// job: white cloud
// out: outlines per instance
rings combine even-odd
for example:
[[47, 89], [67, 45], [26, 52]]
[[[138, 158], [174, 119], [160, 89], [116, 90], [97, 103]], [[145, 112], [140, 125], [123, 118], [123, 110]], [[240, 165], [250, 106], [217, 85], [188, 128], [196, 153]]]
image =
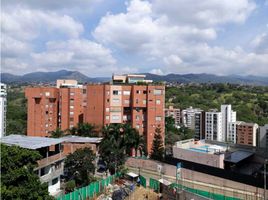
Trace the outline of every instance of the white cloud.
[[101, 45], [91, 41], [83, 39], [79, 40], [75, 39], [77, 40], [59, 41], [48, 42], [46, 51], [39, 53], [32, 53], [31, 56], [33, 61], [33, 65], [40, 67], [45, 67], [49, 70], [62, 69], [62, 68], [74, 70], [79, 70], [79, 71], [89, 75], [92, 73], [97, 74], [103, 71], [103, 73], [107, 73], [106, 70], [110, 71], [109, 68], [115, 68], [116, 60], [112, 56], [110, 51]]
[[[99, 24], [92, 33], [96, 40], [105, 45], [108, 45], [132, 56], [143, 56], [148, 65], [157, 63], [157, 67], [150, 71], [156, 73], [190, 73], [188, 72], [197, 73], [236, 74], [254, 74], [263, 73], [268, 74], [266, 67], [268, 63], [267, 55], [265, 52], [247, 53], [240, 47], [229, 50], [219, 46], [209, 46], [210, 42], [216, 39], [219, 26], [228, 23], [243, 23], [249, 16], [256, 7], [255, 3], [250, 0], [226, 1], [228, 0], [220, 1], [210, 0], [206, 1], [180, 0], [163, 1], [159, 0], [148, 1], [132, 0], [127, 5], [127, 10], [125, 13], [113, 14], [108, 14], [102, 18]], [[161, 71], [157, 70], [161, 68]]]
[[257, 53], [264, 53], [268, 54], [268, 32], [266, 32], [261, 34], [260, 34], [255, 37], [251, 44], [252, 44], [252, 45], [255, 49]]
[[2, 14], [1, 21], [2, 26], [1, 28], [2, 32], [7, 34], [8, 36], [13, 37], [19, 40], [32, 40], [36, 38], [41, 35], [44, 36], [47, 34], [51, 37], [55, 37], [64, 36], [72, 38], [77, 38], [84, 31], [84, 27], [80, 22], [76, 21], [71, 17], [67, 15], [59, 15], [54, 12], [36, 10], [26, 9], [22, 9], [19, 7], [15, 7], [12, 9], [5, 10]]
[[161, 69], [157, 68], [158, 69], [152, 69], [150, 72], [150, 73], [158, 75], [164, 75], [163, 71]]
[[227, 23], [243, 23], [251, 13], [256, 7], [256, 4], [251, 0], [237, 0], [233, 1], [229, 0], [220, 0], [222, 1], [214, 0], [199, 1], [193, 0], [171, 0], [167, 1], [159, 0], [153, 0], [153, 9], [156, 15], [166, 15], [170, 22], [177, 24], [194, 24], [199, 27], [204, 26], [206, 27], [209, 26]]

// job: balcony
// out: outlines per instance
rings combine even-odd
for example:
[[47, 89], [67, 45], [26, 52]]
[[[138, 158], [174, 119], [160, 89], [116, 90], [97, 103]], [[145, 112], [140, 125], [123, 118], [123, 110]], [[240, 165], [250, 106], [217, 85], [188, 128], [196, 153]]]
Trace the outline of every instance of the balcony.
[[57, 177], [58, 177], [64, 173], [64, 169], [65, 168], [61, 167], [58, 169], [54, 170], [54, 168], [52, 168], [52, 172], [49, 173], [40, 177], [40, 181], [43, 182], [41, 183], [48, 182], [53, 179]]
[[53, 155], [42, 159], [37, 161], [38, 165], [38, 168], [40, 168], [44, 167], [48, 165], [64, 159], [65, 159], [65, 157], [62, 153], [58, 153], [58, 154]]

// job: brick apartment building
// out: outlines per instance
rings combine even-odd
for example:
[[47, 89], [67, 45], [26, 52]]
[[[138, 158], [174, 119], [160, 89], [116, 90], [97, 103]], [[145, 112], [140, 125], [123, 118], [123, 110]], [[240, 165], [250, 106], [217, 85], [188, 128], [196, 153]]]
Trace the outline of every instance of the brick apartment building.
[[[162, 137], [164, 141], [164, 133], [165, 123], [164, 119], [165, 115], [164, 113], [165, 97], [165, 86], [158, 84], [159, 85], [152, 84], [152, 81], [146, 80], [144, 75], [127, 75], [125, 76], [113, 76], [113, 82], [109, 84], [91, 85], [87, 85], [87, 105], [84, 114], [84, 121], [100, 127], [113, 123], [130, 123], [132, 127], [137, 129], [141, 135], [144, 135], [146, 140], [148, 153], [150, 153], [156, 127], [160, 125], [162, 132]], [[142, 82], [142, 85], [137, 83]]]
[[169, 116], [174, 118], [176, 126], [177, 124], [178, 126], [181, 122], [181, 110], [179, 108], [175, 108], [172, 106], [167, 107], [169, 108], [165, 108], [165, 116], [168, 117], [169, 117]]
[[57, 83], [57, 87], [48, 87], [26, 88], [25, 91], [25, 95], [28, 101], [28, 108], [27, 131], [27, 136], [40, 136], [45, 137], [49, 136], [51, 131], [55, 131], [58, 127], [62, 130], [65, 130], [77, 125], [77, 123], [82, 122], [83, 118], [83, 90], [82, 86], [78, 85], [76, 81], [72, 80], [59, 80]]
[[237, 144], [248, 145], [252, 146], [256, 146], [257, 144], [257, 135], [258, 125], [255, 123], [238, 122], [236, 126]]

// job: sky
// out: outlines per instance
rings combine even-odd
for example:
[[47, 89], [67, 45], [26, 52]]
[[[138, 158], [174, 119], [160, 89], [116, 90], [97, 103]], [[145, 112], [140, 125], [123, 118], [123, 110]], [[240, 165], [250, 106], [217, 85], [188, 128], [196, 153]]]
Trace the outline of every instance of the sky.
[[90, 77], [103, 76], [108, 76], [114, 73], [120, 74], [127, 73], [141, 73], [148, 72], [161, 75], [172, 73], [180, 74], [193, 73], [207, 73], [221, 75], [249, 75], [268, 76], [268, 0], [152, 0], [56, 0], [2, 0], [1, 9], [1, 71], [19, 75], [32, 72], [43, 71], [55, 71], [63, 69], [81, 72]]

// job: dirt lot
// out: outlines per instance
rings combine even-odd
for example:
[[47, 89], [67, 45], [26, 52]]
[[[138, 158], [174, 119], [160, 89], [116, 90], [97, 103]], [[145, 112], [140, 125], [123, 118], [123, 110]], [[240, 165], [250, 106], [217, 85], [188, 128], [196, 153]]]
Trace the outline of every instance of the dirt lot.
[[159, 198], [157, 193], [153, 192], [154, 191], [148, 188], [138, 187], [136, 187], [135, 191], [127, 198], [125, 199], [128, 200], [158, 200]]

